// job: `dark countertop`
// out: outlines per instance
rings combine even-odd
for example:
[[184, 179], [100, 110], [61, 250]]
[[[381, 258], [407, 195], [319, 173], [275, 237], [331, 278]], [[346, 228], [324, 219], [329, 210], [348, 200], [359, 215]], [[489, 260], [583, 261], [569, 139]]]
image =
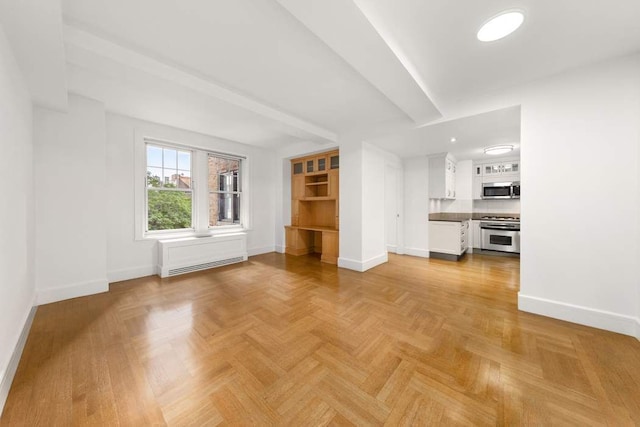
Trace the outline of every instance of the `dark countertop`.
[[511, 217], [520, 218], [520, 214], [507, 213], [429, 213], [429, 221], [439, 221], [460, 222], [472, 219], [473, 220], [481, 220], [483, 216], [488, 216]]

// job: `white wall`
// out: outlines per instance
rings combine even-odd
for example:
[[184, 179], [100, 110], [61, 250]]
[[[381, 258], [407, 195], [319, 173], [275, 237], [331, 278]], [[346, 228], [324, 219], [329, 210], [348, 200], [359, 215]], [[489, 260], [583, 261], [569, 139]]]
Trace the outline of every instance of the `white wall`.
[[425, 156], [405, 159], [403, 163], [404, 175], [404, 253], [408, 255], [427, 257], [429, 256], [428, 234], [428, 219], [429, 209], [428, 186], [428, 158]]
[[525, 189], [521, 200], [522, 224], [521, 290], [519, 296], [519, 307], [524, 310], [633, 335], [637, 333], [638, 305], [639, 209], [640, 75], [640, 56], [636, 55], [557, 76], [535, 85], [524, 95], [522, 109], [522, 184]]
[[367, 143], [362, 144], [362, 190], [361, 194], [362, 202], [362, 255], [363, 271], [387, 261], [385, 201], [385, 173], [387, 161], [387, 153]]
[[365, 271], [387, 261], [388, 257], [386, 246], [385, 197], [385, 166], [391, 162], [399, 163], [399, 159], [391, 154], [358, 140], [342, 140], [340, 146], [340, 233], [338, 266], [358, 271]]
[[106, 190], [105, 112], [101, 102], [77, 96], [69, 96], [69, 111], [65, 113], [37, 107], [34, 111], [34, 175], [35, 179], [36, 267], [35, 280], [39, 304], [100, 292], [108, 291], [106, 260], [107, 207], [110, 203]]
[[26, 321], [34, 302], [34, 278], [33, 274], [34, 260], [33, 249], [34, 245], [33, 222], [33, 177], [32, 114], [31, 99], [25, 82], [3, 31], [0, 26], [0, 146], [2, 154], [0, 158], [0, 179], [4, 184], [3, 207], [0, 211], [0, 379], [2, 385], [0, 392], [0, 413], [5, 401], [10, 383], [8, 369], [10, 360]]
[[339, 211], [340, 229], [338, 266], [361, 271], [363, 257], [362, 246], [362, 220], [363, 210], [362, 201], [363, 169], [363, 143], [359, 141], [344, 141], [340, 142], [340, 165], [339, 174], [340, 178], [339, 189], [340, 198]]
[[249, 255], [275, 251], [275, 234], [276, 188], [279, 184], [276, 180], [276, 157], [274, 152], [209, 136], [113, 114], [107, 114], [106, 132], [107, 136], [107, 191], [109, 202], [107, 209], [108, 239], [107, 243], [108, 277], [111, 282], [154, 274], [157, 263], [156, 241], [135, 241], [134, 236], [135, 207], [134, 190], [134, 148], [136, 132], [150, 137], [191, 146], [242, 155], [246, 155], [249, 168], [249, 184], [248, 188], [251, 207], [250, 229], [247, 234], [247, 246]]

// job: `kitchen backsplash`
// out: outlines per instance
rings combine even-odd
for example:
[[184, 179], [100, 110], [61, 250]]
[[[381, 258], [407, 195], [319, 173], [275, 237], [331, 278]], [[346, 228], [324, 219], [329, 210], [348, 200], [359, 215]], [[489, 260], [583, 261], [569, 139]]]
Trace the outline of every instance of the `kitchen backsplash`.
[[429, 213], [458, 212], [499, 213], [520, 213], [520, 200], [479, 200], [461, 199], [451, 200], [429, 199]]
[[514, 200], [473, 200], [473, 212], [485, 213], [520, 213], [520, 202], [519, 198]]

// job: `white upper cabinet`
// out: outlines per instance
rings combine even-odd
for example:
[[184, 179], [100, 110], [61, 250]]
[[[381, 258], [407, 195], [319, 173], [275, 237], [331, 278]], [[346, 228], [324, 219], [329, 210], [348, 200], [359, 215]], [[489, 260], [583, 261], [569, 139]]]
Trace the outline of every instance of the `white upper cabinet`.
[[455, 159], [450, 153], [443, 153], [435, 155], [429, 156], [429, 198], [442, 199], [455, 199], [456, 195], [456, 174], [457, 164]]
[[508, 162], [504, 162], [485, 164], [482, 165], [483, 172], [483, 176], [496, 176], [518, 174], [520, 173], [520, 166], [518, 161], [510, 161]]
[[520, 181], [520, 161], [512, 159], [504, 159], [497, 161], [489, 162], [485, 160], [483, 161], [476, 161], [473, 165], [473, 199], [482, 199], [482, 184], [485, 183], [501, 181]]

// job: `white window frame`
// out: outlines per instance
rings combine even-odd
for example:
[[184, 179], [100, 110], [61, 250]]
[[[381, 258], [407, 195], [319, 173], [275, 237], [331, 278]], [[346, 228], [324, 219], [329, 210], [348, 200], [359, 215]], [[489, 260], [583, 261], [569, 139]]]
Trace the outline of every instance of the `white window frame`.
[[[196, 229], [196, 220], [197, 204], [195, 187], [193, 175], [194, 175], [194, 160], [195, 150], [188, 148], [164, 143], [153, 140], [147, 139], [144, 144], [145, 148], [145, 181], [144, 204], [144, 233], [149, 236], [160, 235], [165, 236], [168, 234], [176, 234], [193, 233]], [[191, 193], [191, 200], [192, 204], [191, 215], [191, 227], [178, 229], [160, 230], [148, 230], [148, 194], [149, 188], [146, 179], [146, 174], [148, 169], [147, 158], [147, 146], [171, 149], [190, 153], [190, 162], [191, 184], [190, 191], [175, 189], [166, 189], [162, 188], [154, 191], [174, 191], [187, 192]]]
[[[251, 216], [249, 176], [250, 165], [249, 160], [245, 155], [222, 149], [216, 149], [171, 141], [165, 138], [151, 137], [136, 131], [135, 136], [135, 146], [134, 177], [135, 219], [134, 240], [153, 240], [224, 234], [250, 231], [250, 222]], [[146, 176], [147, 168], [147, 144], [186, 151], [190, 151], [192, 155], [191, 161], [192, 165], [191, 175], [192, 193], [192, 222], [193, 228], [189, 229], [147, 231], [147, 180]], [[209, 226], [208, 154], [237, 159], [241, 160], [240, 171], [240, 177], [242, 188], [240, 200], [240, 224], [220, 226]]]
[[[239, 191], [235, 192], [227, 192], [232, 194], [236, 193], [240, 195], [240, 224], [218, 225], [213, 226], [208, 223], [208, 228], [213, 231], [219, 230], [222, 231], [230, 229], [234, 229], [243, 224], [244, 200], [244, 173], [246, 159], [245, 158], [219, 152], [209, 151], [207, 154], [207, 175], [208, 173], [208, 158], [212, 156], [240, 161], [238, 174], [239, 184]], [[210, 209], [210, 200], [209, 195], [212, 193], [221, 193], [220, 191], [210, 190], [208, 187], [208, 180], [207, 183], [207, 209]], [[209, 220], [209, 215], [207, 217]]]

